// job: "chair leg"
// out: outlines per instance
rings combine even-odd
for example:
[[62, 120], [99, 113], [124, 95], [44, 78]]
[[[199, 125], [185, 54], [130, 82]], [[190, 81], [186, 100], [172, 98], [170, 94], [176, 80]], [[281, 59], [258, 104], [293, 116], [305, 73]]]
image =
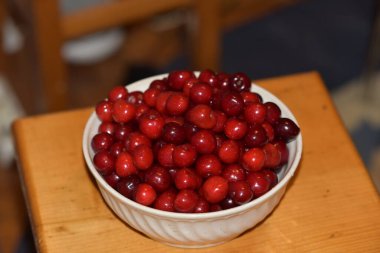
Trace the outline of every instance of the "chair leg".
[[196, 22], [193, 28], [193, 37], [192, 44], [193, 48], [192, 61], [193, 67], [199, 70], [208, 68], [213, 70], [218, 71], [220, 67], [221, 41], [221, 34], [220, 5], [221, 0], [209, 0], [205, 1], [201, 0], [197, 0], [195, 8], [196, 16]]
[[62, 58], [61, 49], [63, 43], [63, 39], [61, 30], [59, 6], [58, 1], [52, 0], [47, 1], [41, 0], [27, 0], [27, 3], [31, 12], [32, 33], [36, 59], [36, 70], [42, 91], [45, 108], [48, 111], [55, 111], [67, 108], [68, 103], [67, 70]]

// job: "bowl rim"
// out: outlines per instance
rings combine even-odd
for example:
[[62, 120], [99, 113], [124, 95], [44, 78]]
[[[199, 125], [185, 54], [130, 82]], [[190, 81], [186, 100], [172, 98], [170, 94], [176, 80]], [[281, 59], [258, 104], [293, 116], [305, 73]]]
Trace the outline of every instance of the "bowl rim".
[[[103, 188], [115, 198], [122, 202], [124, 205], [128, 205], [139, 211], [162, 218], [185, 220], [206, 220], [231, 216], [248, 211], [253, 207], [261, 204], [270, 198], [286, 186], [295, 173], [299, 165], [301, 158], [303, 146], [302, 135], [301, 131], [294, 140], [296, 149], [294, 158], [283, 178], [269, 191], [263, 195], [245, 204], [228, 209], [214, 212], [200, 213], [182, 213], [172, 212], [155, 209], [152, 207], [145, 206], [127, 198], [118, 192], [108, 184], [98, 172], [93, 164], [88, 148], [89, 148], [89, 135], [93, 124], [100, 121], [97, 117], [94, 109], [86, 123], [83, 134], [82, 143], [82, 150], [86, 163], [87, 167], [90, 171], [92, 176], [96, 179], [98, 186]], [[276, 104], [281, 108], [281, 111], [285, 110], [288, 118], [292, 119], [298, 126], [299, 124], [292, 112], [279, 98], [267, 90], [259, 86], [253, 82], [251, 82], [251, 91], [253, 89], [260, 94], [265, 93], [265, 96], [270, 98], [268, 101], [276, 100]], [[150, 82], [156, 79], [160, 79], [167, 77], [168, 73], [165, 73], [144, 78], [126, 85], [127, 88], [131, 88], [134, 91], [140, 90], [134, 87], [143, 84], [150, 84]], [[197, 75], [199, 72], [193, 71]]]

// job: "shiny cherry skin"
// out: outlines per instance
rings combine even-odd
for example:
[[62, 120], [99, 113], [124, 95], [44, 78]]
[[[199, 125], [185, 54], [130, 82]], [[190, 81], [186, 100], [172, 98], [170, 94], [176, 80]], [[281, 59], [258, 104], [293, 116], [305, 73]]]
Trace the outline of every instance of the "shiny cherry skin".
[[195, 147], [188, 143], [186, 143], [175, 147], [173, 151], [173, 161], [175, 166], [180, 167], [190, 167], [195, 161], [197, 157], [197, 153]]
[[259, 148], [252, 148], [245, 152], [242, 157], [242, 164], [245, 169], [249, 171], [259, 171], [264, 167], [265, 161], [265, 154], [263, 150]]
[[191, 213], [194, 211], [198, 201], [199, 197], [199, 195], [193, 190], [187, 189], [183, 189], [178, 192], [178, 193], [174, 201], [174, 208], [177, 212], [186, 213]]
[[130, 175], [135, 174], [137, 173], [137, 169], [133, 161], [133, 157], [129, 152], [125, 151], [121, 153], [120, 153], [115, 162], [115, 170], [118, 176], [122, 177], [126, 177]]
[[221, 201], [227, 196], [228, 192], [228, 181], [224, 178], [220, 176], [212, 176], [208, 178], [207, 178], [203, 184], [202, 187], [202, 192], [204, 197], [208, 202], [213, 204]]
[[264, 167], [267, 168], [275, 168], [279, 166], [281, 162], [281, 154], [279, 150], [276, 146], [271, 143], [267, 143], [263, 148], [263, 150], [265, 154], [265, 160]]
[[176, 195], [176, 191], [172, 190], [167, 190], [159, 195], [156, 199], [153, 207], [156, 209], [164, 211], [173, 212], [175, 211], [174, 206], [174, 201], [177, 194]]
[[113, 134], [116, 139], [120, 141], [125, 141], [125, 140], [129, 134], [131, 134], [134, 130], [131, 124], [116, 124], [115, 130], [114, 134]]
[[177, 71], [173, 71], [169, 73], [168, 78], [168, 85], [174, 90], [182, 90], [183, 87], [188, 80], [195, 77], [194, 73], [190, 71], [184, 70], [179, 70]]
[[196, 132], [191, 138], [191, 142], [190, 140], [191, 145], [193, 145], [198, 153], [203, 154], [209, 154], [213, 152], [216, 148], [216, 140], [212, 132], [208, 130], [203, 130], [203, 129]]
[[244, 114], [245, 118], [249, 125], [250, 124], [256, 124], [254, 123], [260, 124], [264, 122], [266, 118], [266, 108], [263, 104], [259, 103], [251, 103], [247, 105], [244, 110]]
[[216, 118], [213, 111], [211, 107], [207, 105], [199, 104], [189, 109], [186, 115], [186, 119], [191, 123], [199, 127], [199, 128], [208, 129], [212, 129], [216, 124]]
[[214, 71], [213, 71], [209, 69], [205, 69], [200, 72], [198, 79], [201, 83], [202, 82], [209, 84], [212, 87], [218, 87], [218, 80], [217, 76]]
[[141, 133], [142, 133], [150, 139], [153, 140], [158, 138], [161, 136], [163, 127], [164, 127], [165, 122], [163, 116], [158, 112], [154, 110], [150, 110], [142, 115], [139, 119], [139, 129]]
[[286, 141], [284, 142], [288, 142], [295, 138], [299, 133], [300, 131], [299, 127], [298, 127], [294, 121], [288, 118], [281, 118], [277, 120], [274, 126], [276, 136], [280, 139]]
[[194, 170], [189, 168], [180, 168], [176, 173], [174, 177], [174, 181], [176, 188], [180, 190], [185, 189], [190, 189], [194, 190], [199, 188], [201, 184], [202, 180], [200, 176], [196, 174]]
[[244, 138], [244, 143], [246, 147], [251, 148], [256, 147], [260, 147], [264, 145], [268, 142], [268, 137], [266, 132], [262, 125], [258, 124], [254, 124], [250, 126], [245, 137]]
[[231, 89], [236, 91], [239, 92], [245, 91], [249, 91], [251, 86], [251, 80], [246, 74], [241, 72], [237, 72], [237, 73], [232, 74], [230, 78], [230, 85]]
[[158, 149], [157, 156], [158, 163], [165, 167], [173, 167], [174, 165], [173, 154], [175, 147], [175, 145], [173, 144], [165, 144], [160, 148]]
[[113, 113], [113, 102], [107, 100], [103, 100], [96, 105], [95, 110], [96, 114], [101, 121], [104, 122], [112, 122], [113, 120], [112, 111]]
[[207, 154], [199, 157], [196, 162], [195, 167], [196, 172], [202, 177], [205, 178], [215, 175], [220, 175], [222, 172], [222, 164], [216, 155], [212, 154]]
[[199, 197], [193, 212], [196, 213], [206, 213], [210, 211], [210, 205], [203, 197]]
[[177, 123], [173, 122], [168, 122], [170, 123], [166, 123], [163, 128], [162, 131], [161, 139], [168, 143], [172, 143], [178, 145], [184, 143], [186, 139], [186, 132], [184, 127]]
[[150, 107], [155, 107], [158, 95], [162, 92], [161, 90], [153, 88], [150, 88], [146, 90], [143, 95], [143, 99], [144, 103]]
[[113, 136], [110, 134], [106, 133], [102, 132], [104, 133], [99, 133], [94, 136], [91, 141], [91, 146], [94, 151], [97, 152], [101, 150], [108, 150], [111, 146], [113, 144], [114, 140]]
[[150, 84], [149, 88], [157, 89], [161, 91], [166, 91], [168, 88], [168, 82], [166, 78], [162, 79], [159, 79], [153, 80]]
[[223, 141], [219, 149], [218, 150], [218, 156], [221, 161], [228, 164], [236, 163], [239, 160], [241, 151], [240, 145], [236, 141], [228, 139], [228, 140]]
[[241, 180], [245, 180], [246, 176], [246, 173], [244, 169], [238, 164], [229, 164], [231, 165], [227, 165], [223, 170], [221, 175], [230, 182], [240, 181]]
[[175, 116], [179, 116], [183, 114], [188, 110], [189, 104], [189, 98], [183, 94], [178, 92], [174, 93], [172, 93], [168, 98], [166, 102], [166, 112], [170, 115]]
[[247, 179], [246, 179], [250, 186], [254, 196], [254, 198], [257, 198], [265, 194], [270, 188], [270, 184], [265, 175], [261, 172], [251, 172], [247, 175]]
[[285, 164], [288, 163], [289, 155], [289, 151], [287, 147], [285, 142], [281, 141], [277, 141], [272, 144], [279, 150], [281, 158], [280, 164], [279, 164], [280, 166]]
[[155, 190], [157, 192], [162, 192], [168, 190], [172, 184], [172, 179], [171, 175], [167, 169], [163, 167], [159, 166], [153, 166], [153, 167], [147, 170], [145, 174], [145, 183], [147, 183], [152, 186]]
[[132, 104], [122, 99], [119, 99], [114, 102], [112, 110], [112, 116], [115, 121], [119, 123], [126, 123], [134, 119], [136, 114], [136, 110], [135, 105]]
[[128, 176], [120, 179], [117, 184], [116, 187], [117, 191], [123, 195], [124, 196], [130, 199], [133, 199], [136, 191], [137, 186], [141, 183], [141, 181], [139, 177], [135, 174]]
[[107, 133], [111, 135], [114, 135], [116, 128], [118, 124], [117, 124], [113, 122], [101, 122], [101, 123], [98, 128], [98, 133]]
[[229, 190], [228, 194], [237, 205], [241, 205], [247, 203], [253, 199], [253, 192], [250, 185], [247, 181], [236, 181], [234, 182], [229, 182]]
[[101, 150], [95, 154], [93, 158], [93, 162], [97, 171], [101, 174], [104, 175], [108, 175], [112, 173], [114, 169], [115, 162], [115, 158], [106, 150]]
[[244, 107], [244, 103], [243, 99], [239, 93], [237, 92], [227, 92], [223, 97], [221, 101], [221, 107], [222, 111], [226, 113], [226, 115], [231, 116], [238, 116], [242, 112]]
[[143, 205], [148, 206], [152, 205], [156, 199], [157, 195], [158, 194], [156, 192], [152, 186], [146, 183], [142, 183], [138, 185], [136, 189], [135, 194], [134, 200], [138, 203]]
[[154, 160], [154, 155], [151, 147], [147, 145], [139, 145], [132, 151], [133, 161], [134, 165], [139, 169], [141, 170], [145, 170], [149, 169], [152, 165]]
[[137, 131], [130, 133], [126, 138], [124, 142], [124, 145], [127, 151], [132, 152], [137, 146], [144, 145], [151, 146], [151, 142], [150, 139], [143, 134]]
[[270, 189], [274, 187], [278, 182], [278, 178], [276, 173], [273, 171], [269, 169], [265, 169], [261, 171], [264, 175], [265, 177], [268, 181], [270, 185]]
[[213, 93], [212, 89], [210, 85], [206, 83], [205, 83], [200, 82], [193, 85], [190, 90], [189, 97], [191, 101], [195, 104], [209, 104], [211, 97]]
[[114, 102], [119, 99], [121, 99], [125, 100], [127, 98], [128, 94], [128, 93], [127, 89], [123, 86], [114, 86], [116, 87], [112, 88], [108, 94], [108, 97], [109, 101]]
[[104, 180], [113, 188], [116, 189], [117, 185], [117, 184], [120, 180], [120, 177], [114, 172], [111, 173], [111, 174], [103, 176]]
[[245, 135], [248, 129], [248, 126], [246, 122], [237, 118], [229, 118], [226, 122], [224, 128], [224, 132], [225, 134], [229, 139], [236, 140], [242, 139]]
[[141, 105], [143, 102], [143, 93], [140, 91], [134, 91], [129, 93], [126, 99], [127, 102], [135, 105]]
[[281, 115], [281, 110], [278, 105], [272, 102], [267, 102], [263, 104], [266, 108], [266, 121], [273, 125], [279, 119]]

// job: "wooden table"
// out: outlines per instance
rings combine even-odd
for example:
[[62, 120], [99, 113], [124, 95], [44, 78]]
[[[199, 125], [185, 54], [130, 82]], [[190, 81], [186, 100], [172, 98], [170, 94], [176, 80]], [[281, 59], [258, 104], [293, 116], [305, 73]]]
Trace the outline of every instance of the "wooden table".
[[287, 104], [296, 116], [301, 127], [304, 141], [303, 158], [298, 171], [282, 201], [272, 214], [261, 224], [232, 241], [220, 246], [198, 250], [187, 250], [169, 247], [149, 239], [129, 227], [116, 217], [103, 200], [86, 168], [81, 149], [82, 135], [85, 123], [93, 109], [84, 109], [24, 118], [14, 122], [14, 132], [18, 155], [19, 167], [37, 246], [40, 252], [145, 252], [239, 252], [380, 252], [380, 199], [360, 158], [352, 142], [337, 113], [320, 76], [314, 72], [305, 73], [258, 81], [257, 83], [270, 90]]

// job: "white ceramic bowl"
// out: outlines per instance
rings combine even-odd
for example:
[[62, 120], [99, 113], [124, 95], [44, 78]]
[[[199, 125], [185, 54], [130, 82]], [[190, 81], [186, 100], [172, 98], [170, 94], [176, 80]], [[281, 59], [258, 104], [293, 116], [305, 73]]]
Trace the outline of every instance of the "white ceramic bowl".
[[[245, 231], [253, 227], [270, 214], [279, 202], [286, 191], [286, 187], [296, 170], [301, 157], [302, 147], [302, 138], [300, 133], [294, 141], [288, 143], [289, 155], [289, 162], [279, 175], [279, 183], [267, 193], [260, 197], [246, 204], [231, 209], [215, 212], [198, 214], [166, 212], [141, 205], [124, 197], [106, 183], [102, 177], [96, 170], [93, 164], [92, 158], [94, 154], [91, 148], [91, 139], [97, 132], [100, 122], [95, 113], [92, 113], [85, 127], [83, 139], [83, 151], [86, 162], [91, 173], [96, 180], [101, 193], [106, 203], [121, 219], [134, 228], [151, 238], [166, 244], [178, 247], [195, 248], [206, 247], [221, 244], [235, 238]], [[297, 123], [296, 119], [288, 108], [276, 97], [264, 89], [253, 84], [251, 90], [257, 92], [262, 96], [264, 101], [270, 101], [274, 102], [281, 108], [283, 117], [288, 117]], [[134, 91], [138, 90], [143, 91], [147, 89], [152, 80], [164, 78], [168, 74], [164, 74], [147, 78], [136, 82], [127, 86], [129, 91]]]

